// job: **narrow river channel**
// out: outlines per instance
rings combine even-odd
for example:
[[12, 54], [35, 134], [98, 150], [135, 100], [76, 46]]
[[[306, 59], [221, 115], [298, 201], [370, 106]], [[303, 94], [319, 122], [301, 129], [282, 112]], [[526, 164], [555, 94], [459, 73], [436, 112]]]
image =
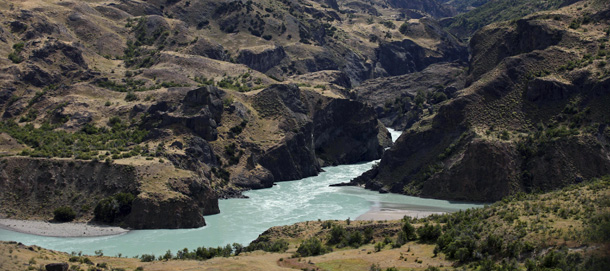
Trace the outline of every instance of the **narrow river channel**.
[[[115, 256], [121, 254], [128, 257], [144, 254], [160, 255], [169, 249], [174, 252], [185, 247], [191, 249], [201, 246], [222, 246], [236, 242], [246, 245], [271, 226], [287, 225], [302, 221], [356, 218], [373, 208], [382, 208], [404, 209], [417, 211], [450, 212], [480, 206], [475, 204], [412, 197], [394, 194], [382, 194], [357, 187], [329, 187], [330, 184], [347, 182], [369, 169], [378, 161], [364, 163], [327, 167], [317, 176], [289, 182], [281, 182], [269, 189], [248, 191], [244, 193], [250, 199], [236, 199], [220, 200], [219, 206], [222, 213], [205, 217], [207, 226], [195, 229], [169, 230], [136, 230], [120, 235], [97, 237], [62, 238], [54, 237], [46, 237], [21, 233], [0, 229], [0, 240], [21, 242], [27, 245], [38, 245], [45, 248], [67, 252], [81, 252], [92, 255], [97, 250], [102, 250], [106, 256]], [[400, 133], [392, 131], [393, 141]]]

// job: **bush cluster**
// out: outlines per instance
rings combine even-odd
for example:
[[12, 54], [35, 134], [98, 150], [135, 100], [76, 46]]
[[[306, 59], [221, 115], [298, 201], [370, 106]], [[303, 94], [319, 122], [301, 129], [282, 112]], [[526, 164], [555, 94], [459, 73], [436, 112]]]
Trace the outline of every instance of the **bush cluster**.
[[54, 220], [58, 222], [69, 222], [74, 220], [76, 216], [76, 214], [71, 207], [64, 206], [56, 208], [53, 212], [54, 216]]
[[105, 198], [98, 203], [94, 210], [94, 220], [107, 223], [112, 223], [119, 220], [127, 215], [131, 212], [131, 207], [135, 197], [132, 193], [118, 193], [114, 195], [106, 198]]
[[40, 128], [35, 128], [32, 124], [28, 124], [21, 126], [11, 120], [0, 122], [0, 132], [5, 132], [14, 138], [20, 143], [30, 147], [34, 150], [25, 150], [20, 154], [35, 157], [57, 157], [83, 159], [88, 160], [98, 156], [99, 151], [107, 150], [115, 154], [128, 150], [133, 151], [134, 156], [141, 152], [141, 147], [132, 145], [141, 143], [144, 139], [148, 132], [137, 128], [128, 128], [121, 126], [115, 129], [100, 128], [87, 123], [79, 132], [71, 133], [61, 130], [55, 130], [53, 126], [48, 123], [44, 123]]

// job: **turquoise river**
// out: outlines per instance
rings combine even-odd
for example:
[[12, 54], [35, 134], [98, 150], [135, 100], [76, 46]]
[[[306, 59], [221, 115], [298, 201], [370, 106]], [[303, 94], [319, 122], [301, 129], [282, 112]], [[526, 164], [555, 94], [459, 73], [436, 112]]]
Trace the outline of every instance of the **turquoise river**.
[[[382, 194], [357, 187], [329, 187], [329, 185], [349, 181], [372, 167], [377, 161], [365, 163], [328, 167], [317, 176], [294, 181], [281, 182], [268, 189], [255, 190], [244, 192], [248, 199], [219, 200], [220, 214], [205, 216], [207, 226], [195, 229], [165, 230], [134, 230], [124, 234], [100, 237], [87, 237], [69, 238], [47, 237], [21, 233], [0, 229], [0, 240], [21, 242], [27, 245], [37, 245], [50, 249], [67, 252], [81, 252], [92, 255], [97, 250], [102, 250], [105, 255], [112, 256], [120, 254], [130, 257], [143, 254], [163, 255], [168, 249], [175, 252], [186, 247], [190, 249], [202, 246], [222, 246], [236, 242], [246, 245], [268, 228], [281, 225], [288, 225], [302, 221], [356, 218], [374, 207], [383, 209], [384, 205], [393, 209], [404, 209], [422, 211], [449, 212], [480, 206], [475, 204], [412, 197], [394, 194]], [[394, 141], [399, 133], [391, 130]]]

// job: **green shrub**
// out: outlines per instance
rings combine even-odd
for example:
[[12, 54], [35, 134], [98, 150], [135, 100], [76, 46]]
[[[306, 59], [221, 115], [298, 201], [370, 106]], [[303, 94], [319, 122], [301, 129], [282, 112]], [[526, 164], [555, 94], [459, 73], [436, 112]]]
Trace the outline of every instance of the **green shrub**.
[[346, 233], [344, 227], [339, 225], [334, 225], [336, 226], [332, 226], [327, 243], [327, 244], [331, 245], [335, 245], [341, 243], [345, 237]]
[[59, 207], [54, 210], [53, 212], [54, 216], [54, 220], [60, 222], [69, 222], [75, 219], [76, 215], [76, 214], [72, 209], [71, 207], [63, 206], [64, 207]]
[[131, 212], [131, 206], [135, 196], [130, 193], [118, 193], [113, 196], [108, 197], [100, 201], [97, 205], [94, 210], [94, 219], [101, 222], [112, 223], [119, 220]]
[[143, 262], [151, 262], [155, 260], [157, 258], [153, 255], [155, 254], [143, 254], [140, 256], [140, 260]]
[[404, 22], [399, 28], [399, 32], [404, 35], [406, 35], [409, 30], [409, 26], [408, 22]]
[[421, 242], [424, 243], [431, 243], [435, 242], [442, 233], [440, 226], [436, 225], [431, 225], [427, 223], [425, 225], [417, 229], [417, 233]]
[[125, 101], [129, 102], [138, 100], [137, 94], [136, 96], [133, 92], [128, 92], [125, 97]]
[[315, 256], [324, 254], [330, 251], [330, 249], [323, 245], [321, 241], [317, 238], [313, 237], [311, 238], [306, 240], [301, 243], [296, 252], [295, 256], [302, 257]]

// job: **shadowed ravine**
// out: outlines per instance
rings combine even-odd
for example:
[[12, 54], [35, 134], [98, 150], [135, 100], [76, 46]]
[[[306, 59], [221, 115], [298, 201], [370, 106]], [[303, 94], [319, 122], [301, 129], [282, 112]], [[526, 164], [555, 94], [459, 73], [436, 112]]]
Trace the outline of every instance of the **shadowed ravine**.
[[[363, 214], [373, 207], [438, 212], [450, 212], [481, 205], [451, 202], [443, 200], [426, 199], [393, 194], [382, 194], [357, 187], [329, 187], [330, 184], [347, 182], [373, 166], [377, 161], [357, 164], [327, 167], [317, 176], [299, 180], [279, 183], [268, 189], [254, 190], [243, 193], [250, 199], [229, 199], [219, 201], [221, 214], [206, 216], [207, 227], [195, 229], [169, 230], [136, 230], [120, 235], [101, 237], [58, 238], [24, 234], [0, 229], [0, 240], [13, 240], [29, 245], [39, 245], [45, 248], [68, 252], [74, 251], [89, 254], [101, 249], [105, 255], [114, 256], [120, 253], [124, 256], [132, 256], [144, 254], [161, 254], [168, 250], [176, 251], [185, 247], [192, 249], [201, 246], [222, 246], [236, 242], [246, 245], [271, 226], [286, 225], [309, 220], [354, 219]], [[398, 133], [392, 132], [392, 139], [396, 140]]]

